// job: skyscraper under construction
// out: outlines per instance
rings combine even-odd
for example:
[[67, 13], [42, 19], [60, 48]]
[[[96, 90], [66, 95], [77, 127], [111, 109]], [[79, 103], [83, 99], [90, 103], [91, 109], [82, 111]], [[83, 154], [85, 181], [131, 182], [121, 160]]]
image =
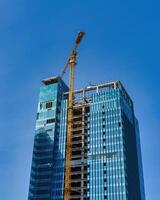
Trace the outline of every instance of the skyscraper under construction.
[[[80, 89], [74, 91], [73, 118], [71, 155], [70, 199], [79, 200], [145, 200], [143, 177], [140, 144], [138, 122], [135, 116], [134, 111], [133, 103], [120, 81], [111, 82], [87, 87]], [[32, 163], [28, 200], [63, 200], [65, 191], [66, 138], [67, 126], [68, 98], [69, 90], [68, 86], [64, 83], [60, 77], [52, 77], [44, 80], [40, 90], [36, 123]]]

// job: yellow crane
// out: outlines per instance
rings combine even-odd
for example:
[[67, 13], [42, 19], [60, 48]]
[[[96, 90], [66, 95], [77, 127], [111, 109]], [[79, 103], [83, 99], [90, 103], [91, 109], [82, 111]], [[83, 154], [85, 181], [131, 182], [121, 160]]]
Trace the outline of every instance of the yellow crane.
[[64, 200], [70, 200], [71, 192], [71, 160], [72, 136], [73, 118], [73, 106], [74, 80], [74, 71], [76, 63], [77, 53], [77, 48], [81, 41], [85, 33], [83, 32], [79, 32], [77, 37], [75, 41], [74, 47], [71, 52], [66, 64], [61, 74], [61, 78], [62, 78], [66, 71], [68, 67], [69, 66], [70, 66], [70, 70], [69, 85], [69, 91], [68, 102], [68, 106], [67, 125], [67, 130], [66, 151], [65, 170], [65, 177]]

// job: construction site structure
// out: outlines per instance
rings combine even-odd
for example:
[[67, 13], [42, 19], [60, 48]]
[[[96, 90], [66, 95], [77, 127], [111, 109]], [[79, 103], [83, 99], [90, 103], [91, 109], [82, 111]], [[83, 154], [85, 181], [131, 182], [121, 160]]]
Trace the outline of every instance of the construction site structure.
[[66, 200], [70, 200], [71, 192], [71, 162], [72, 146], [72, 142], [73, 116], [73, 101], [74, 95], [73, 97], [74, 87], [74, 78], [75, 80], [74, 73], [76, 63], [77, 51], [76, 51], [78, 46], [81, 41], [83, 36], [84, 36], [84, 32], [79, 32], [77, 37], [75, 41], [75, 44], [73, 50], [72, 50], [68, 60], [61, 75], [61, 79], [62, 78], [67, 69], [68, 65], [70, 65], [70, 70], [69, 85], [68, 104], [68, 112], [67, 125], [67, 129], [66, 148], [66, 154], [65, 173], [65, 182], [64, 199]]
[[[80, 33], [76, 39], [75, 46], [72, 51], [61, 75], [56, 77], [51, 77], [44, 79], [40, 91], [36, 120], [36, 124], [32, 162], [28, 200], [121, 200], [133, 200], [131, 199], [145, 200], [145, 196], [141, 155], [139, 133], [138, 122], [135, 116], [133, 102], [120, 81], [116, 81], [100, 84], [90, 85], [80, 89], [74, 89], [74, 69], [76, 64], [77, 48], [84, 34]], [[64, 82], [62, 78], [66, 71], [70, 65], [70, 82], [68, 87]]]

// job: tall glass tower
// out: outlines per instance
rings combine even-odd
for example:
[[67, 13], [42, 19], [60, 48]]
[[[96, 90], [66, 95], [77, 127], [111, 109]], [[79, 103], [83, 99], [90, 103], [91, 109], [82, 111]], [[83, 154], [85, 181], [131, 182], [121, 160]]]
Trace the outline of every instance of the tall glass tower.
[[[133, 102], [120, 82], [119, 81], [101, 84], [80, 89], [74, 91], [73, 129], [72, 136], [71, 185], [71, 199], [79, 200], [145, 200], [144, 186], [141, 155], [139, 133], [138, 122], [134, 113]], [[62, 80], [58, 77], [52, 77], [47, 79], [43, 80], [43, 84], [40, 89], [35, 134], [32, 163], [28, 200], [64, 200], [64, 195], [65, 159], [67, 119], [67, 110], [68, 88]]]

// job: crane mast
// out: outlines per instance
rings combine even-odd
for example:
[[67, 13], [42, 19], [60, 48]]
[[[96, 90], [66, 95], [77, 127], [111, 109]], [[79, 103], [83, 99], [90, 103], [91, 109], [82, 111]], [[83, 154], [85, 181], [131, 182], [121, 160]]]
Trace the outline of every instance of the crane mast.
[[64, 200], [70, 200], [71, 192], [71, 162], [72, 144], [72, 136], [73, 118], [73, 105], [74, 87], [74, 72], [76, 64], [77, 52], [76, 50], [78, 46], [81, 41], [82, 37], [84, 36], [84, 32], [79, 32], [77, 37], [75, 43], [74, 47], [68, 59], [63, 71], [62, 72], [61, 76], [62, 78], [67, 69], [68, 65], [70, 66], [70, 72], [69, 83], [69, 87], [68, 106], [67, 122], [67, 126], [66, 145], [66, 152], [65, 169], [65, 181], [64, 196]]

